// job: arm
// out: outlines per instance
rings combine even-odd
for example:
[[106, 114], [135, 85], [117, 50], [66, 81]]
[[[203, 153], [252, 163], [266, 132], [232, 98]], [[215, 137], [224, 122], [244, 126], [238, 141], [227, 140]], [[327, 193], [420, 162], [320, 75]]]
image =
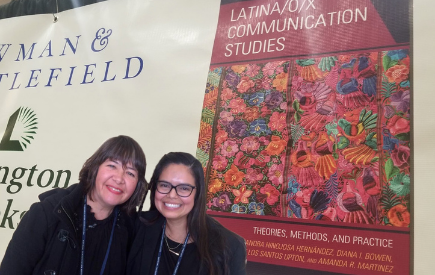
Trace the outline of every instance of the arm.
[[229, 269], [230, 267], [230, 275], [246, 275], [246, 264], [247, 262], [246, 247], [244, 239], [238, 236], [237, 237], [233, 242], [231, 246], [232, 250], [231, 255]]
[[12, 238], [8, 246], [4, 257], [0, 266], [0, 275], [5, 275], [18, 274], [23, 275], [32, 274], [35, 267], [41, 258], [44, 252], [47, 236], [47, 217], [41, 203], [36, 203], [31, 206], [29, 211], [25, 214], [14, 233]]

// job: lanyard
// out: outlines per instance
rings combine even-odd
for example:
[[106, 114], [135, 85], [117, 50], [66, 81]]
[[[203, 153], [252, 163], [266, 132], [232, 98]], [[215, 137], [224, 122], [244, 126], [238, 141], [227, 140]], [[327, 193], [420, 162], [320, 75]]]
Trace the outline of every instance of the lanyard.
[[[165, 220], [163, 227], [162, 237], [161, 237], [159, 250], [154, 275], [157, 275], [157, 272], [158, 270], [161, 257], [162, 250], [164, 237], [165, 235], [166, 222]], [[184, 253], [185, 248], [189, 238], [190, 233], [187, 234], [187, 235], [181, 251], [176, 265], [174, 270], [173, 275], [176, 275], [178, 269], [181, 262], [182, 257]]]
[[[87, 207], [87, 198], [86, 194], [84, 198], [83, 215], [82, 237], [81, 250], [81, 256], [80, 271], [80, 275], [84, 275], [84, 259], [85, 249], [86, 229]], [[102, 275], [105, 269], [109, 253], [113, 238], [114, 231], [118, 214], [119, 210], [118, 207], [115, 207], [115, 210], [113, 223], [110, 237], [108, 245], [103, 263], [100, 271], [100, 275]]]

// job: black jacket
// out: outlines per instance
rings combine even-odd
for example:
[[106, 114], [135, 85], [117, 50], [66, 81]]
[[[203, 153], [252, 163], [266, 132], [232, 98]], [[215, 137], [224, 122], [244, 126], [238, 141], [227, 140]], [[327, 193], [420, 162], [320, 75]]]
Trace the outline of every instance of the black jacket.
[[[141, 218], [142, 222], [137, 222], [135, 238], [128, 258], [127, 267], [127, 275], [149, 274], [153, 274], [155, 267], [153, 264], [154, 254], [157, 248], [160, 244], [160, 237], [162, 232], [162, 228], [165, 218], [156, 211], [149, 211], [147, 212], [141, 212]], [[230, 275], [246, 275], [246, 248], [244, 239], [236, 234], [228, 230], [212, 218], [207, 215], [208, 223], [213, 225], [213, 230], [223, 237], [228, 245], [229, 258], [230, 260], [229, 265]], [[157, 216], [158, 218], [154, 223], [150, 224], [145, 221], [154, 220]], [[207, 271], [200, 274], [201, 275], [208, 275]]]
[[0, 19], [14, 17], [19, 16], [39, 14], [55, 13], [99, 2], [106, 1], [104, 0], [57, 0], [57, 4], [55, 0], [13, 0], [6, 4], [0, 6]]
[[[81, 245], [80, 244], [82, 229], [76, 220], [81, 220], [83, 207], [82, 203], [84, 194], [81, 184], [75, 184], [66, 189], [54, 189], [44, 193], [39, 196], [41, 202], [34, 203], [22, 219], [9, 244], [0, 267], [0, 275], [40, 275], [44, 274], [55, 275], [79, 275]], [[125, 243], [130, 243], [132, 238], [134, 227], [133, 228], [134, 219], [129, 217], [120, 210], [114, 234], [114, 239], [129, 238]], [[126, 263], [127, 251], [129, 247], [122, 249], [111, 249], [108, 262], [115, 261]], [[107, 267], [104, 274], [111, 274]]]

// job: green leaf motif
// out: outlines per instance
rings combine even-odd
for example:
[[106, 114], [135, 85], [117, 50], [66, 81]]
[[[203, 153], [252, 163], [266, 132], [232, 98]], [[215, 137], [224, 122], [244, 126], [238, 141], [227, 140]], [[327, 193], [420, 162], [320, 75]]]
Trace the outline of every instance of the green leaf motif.
[[395, 135], [396, 138], [403, 141], [409, 141], [410, 139], [410, 134], [409, 132], [407, 133], [403, 133]]
[[220, 74], [214, 73], [215, 72], [210, 72], [208, 76], [207, 81], [208, 82], [214, 86], [219, 86], [220, 80]]
[[196, 158], [199, 160], [203, 167], [205, 167], [206, 166], [209, 159], [209, 155], [205, 152], [198, 148], [197, 147], [196, 154]]
[[400, 172], [399, 168], [395, 167], [391, 158], [390, 158], [386, 161], [385, 166], [385, 172], [388, 180], [392, 178], [392, 177], [396, 175]]
[[401, 203], [400, 199], [394, 193], [388, 186], [384, 186], [382, 192], [382, 196], [380, 200], [381, 205], [385, 212], [387, 212], [393, 207]]
[[296, 63], [301, 66], [307, 66], [315, 64], [315, 60], [313, 59], [298, 59], [300, 60], [296, 60]]
[[292, 104], [293, 109], [296, 111], [300, 111], [300, 105], [298, 101], [296, 100], [294, 100]]
[[201, 120], [206, 123], [212, 125], [214, 120], [214, 113], [210, 109], [204, 108], [202, 111], [202, 115]]
[[300, 121], [301, 117], [301, 116], [297, 111], [294, 115], [294, 118], [296, 123]]

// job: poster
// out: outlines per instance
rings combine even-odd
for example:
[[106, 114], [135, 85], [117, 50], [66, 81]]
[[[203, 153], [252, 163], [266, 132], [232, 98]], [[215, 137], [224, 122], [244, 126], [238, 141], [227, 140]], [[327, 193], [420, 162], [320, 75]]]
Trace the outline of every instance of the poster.
[[195, 152], [202, 104], [203, 87], [206, 80], [217, 19], [218, 5], [201, 1], [177, 2], [133, 0], [112, 0], [59, 13], [56, 23], [52, 14], [18, 17], [0, 20], [0, 259], [2, 259], [9, 241], [21, 218], [33, 202], [37, 202], [39, 194], [57, 187], [65, 187], [78, 182], [78, 174], [83, 164], [104, 141], [113, 136], [126, 135], [133, 137], [142, 147], [146, 155], [148, 164], [146, 178], [150, 178], [155, 165], [164, 154], [171, 151]]
[[203, 164], [208, 184], [208, 212], [230, 229], [244, 237], [247, 241], [248, 261], [255, 263], [257, 268], [251, 271], [260, 274], [272, 265], [288, 267], [285, 271], [311, 270], [317, 274], [410, 274], [411, 172], [411, 81], [409, 1], [345, 1], [285, 0], [279, 1], [222, 1], [210, 68], [205, 92], [197, 152], [197, 156]]

